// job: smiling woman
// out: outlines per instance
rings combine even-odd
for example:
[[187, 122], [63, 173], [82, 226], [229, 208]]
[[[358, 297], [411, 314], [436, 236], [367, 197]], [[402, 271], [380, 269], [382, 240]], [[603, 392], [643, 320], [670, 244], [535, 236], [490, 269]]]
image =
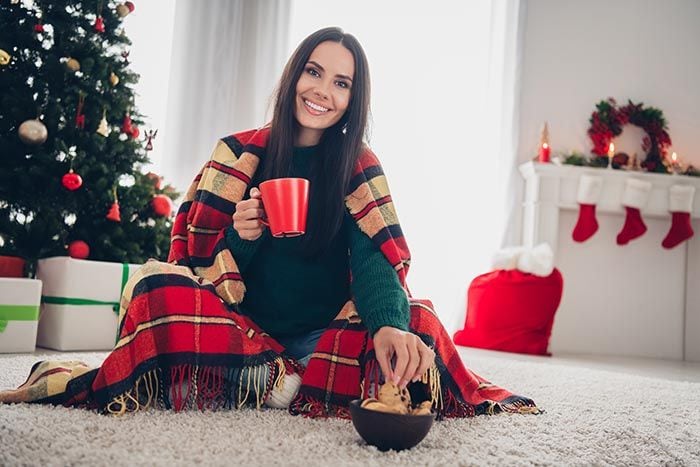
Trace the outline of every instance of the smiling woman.
[[[118, 342], [99, 370], [89, 370], [84, 364], [44, 362], [35, 366], [30, 385], [0, 394], [0, 401], [38, 400], [72, 404], [89, 403], [116, 415], [154, 405], [169, 408], [239, 407], [248, 403], [288, 409], [293, 414], [348, 417], [351, 400], [376, 394], [382, 381], [416, 393], [416, 402], [427, 401], [436, 417], [462, 417], [501, 412], [538, 413], [533, 401], [492, 385], [466, 369], [429, 301], [412, 298], [406, 280], [411, 258], [380, 161], [366, 143], [367, 118], [370, 104], [367, 59], [357, 39], [338, 28], [323, 28], [304, 39], [288, 61], [278, 87], [272, 122], [263, 128], [235, 133], [220, 139], [210, 160], [195, 178], [176, 216], [168, 262], [149, 261], [128, 280], [122, 296]], [[309, 224], [303, 237], [278, 238], [270, 234], [258, 184], [281, 177], [305, 178], [310, 181]]]

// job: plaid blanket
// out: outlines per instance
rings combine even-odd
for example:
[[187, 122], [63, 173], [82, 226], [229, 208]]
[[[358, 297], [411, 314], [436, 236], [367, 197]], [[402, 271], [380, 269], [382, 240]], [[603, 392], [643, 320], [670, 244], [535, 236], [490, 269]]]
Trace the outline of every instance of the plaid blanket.
[[[149, 261], [128, 282], [121, 300], [118, 343], [99, 369], [90, 369], [79, 362], [38, 362], [25, 383], [16, 390], [0, 392], [0, 402], [33, 401], [85, 406], [117, 414], [153, 406], [176, 409], [234, 407], [250, 404], [259, 407], [273, 389], [283, 384], [285, 374], [302, 373], [302, 385], [289, 410], [295, 415], [348, 417], [348, 402], [376, 390], [381, 378], [371, 339], [350, 300], [323, 334], [306, 370], [284, 354], [284, 349], [252, 321], [236, 312], [236, 305], [241, 302], [246, 290], [238, 267], [225, 242], [224, 229], [230, 225], [236, 203], [242, 199], [263, 156], [269, 132], [267, 128], [235, 134], [219, 141], [213, 154], [188, 191], [175, 219], [168, 263]], [[411, 389], [417, 397], [431, 400], [438, 417], [461, 417], [502, 411], [538, 413], [534, 402], [493, 385], [466, 369], [429, 301], [410, 299], [411, 311], [410, 329], [436, 351], [436, 365]], [[346, 205], [362, 231], [370, 237], [394, 267], [407, 293], [406, 276], [411, 260], [397, 217], [387, 183], [377, 158], [368, 148], [360, 156], [346, 198]]]

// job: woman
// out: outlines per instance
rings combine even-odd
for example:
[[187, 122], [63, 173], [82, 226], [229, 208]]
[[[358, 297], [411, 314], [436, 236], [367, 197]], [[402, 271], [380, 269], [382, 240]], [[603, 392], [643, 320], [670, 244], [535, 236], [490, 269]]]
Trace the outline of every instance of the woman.
[[[189, 407], [239, 407], [247, 403], [287, 409], [293, 414], [347, 416], [348, 401], [374, 392], [382, 379], [410, 389], [414, 398], [431, 400], [437, 417], [463, 416], [500, 411], [537, 412], [533, 402], [493, 386], [467, 370], [428, 302], [409, 298], [405, 280], [410, 258], [379, 161], [364, 143], [369, 107], [369, 76], [366, 56], [354, 37], [336, 28], [323, 28], [305, 39], [290, 58], [279, 84], [272, 122], [263, 129], [238, 133], [219, 141], [211, 158], [190, 187], [175, 219], [169, 263], [148, 262], [129, 280], [122, 297], [118, 343], [99, 370], [74, 362], [39, 362], [23, 387], [0, 395], [0, 401], [28, 400], [90, 406], [117, 414], [155, 405], [178, 410]], [[297, 238], [272, 238], [263, 223], [265, 214], [257, 185], [265, 180], [287, 176], [304, 177], [311, 181], [307, 234]]]

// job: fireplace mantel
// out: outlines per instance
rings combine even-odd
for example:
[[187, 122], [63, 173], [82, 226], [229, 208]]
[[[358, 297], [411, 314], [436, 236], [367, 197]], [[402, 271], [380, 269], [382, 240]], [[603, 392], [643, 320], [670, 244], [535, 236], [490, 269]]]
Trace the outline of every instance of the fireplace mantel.
[[[555, 252], [555, 263], [564, 276], [564, 295], [555, 320], [551, 344], [552, 352], [619, 355], [700, 361], [700, 220], [700, 178], [628, 171], [527, 162], [519, 167], [525, 182], [523, 210], [523, 244], [528, 247], [547, 241]], [[670, 227], [671, 218], [668, 208], [668, 189], [677, 183], [696, 186], [693, 208], [691, 215], [695, 236], [671, 250], [662, 249], [661, 241]], [[647, 206], [640, 211], [648, 228], [646, 234], [624, 246], [618, 246], [614, 239], [623, 224], [625, 211], [621, 201], [627, 179], [632, 177], [651, 182], [652, 188]], [[601, 197], [596, 209], [599, 230], [587, 242], [577, 243], [570, 237], [578, 216], [577, 189], [581, 174], [599, 175], [603, 180]]]

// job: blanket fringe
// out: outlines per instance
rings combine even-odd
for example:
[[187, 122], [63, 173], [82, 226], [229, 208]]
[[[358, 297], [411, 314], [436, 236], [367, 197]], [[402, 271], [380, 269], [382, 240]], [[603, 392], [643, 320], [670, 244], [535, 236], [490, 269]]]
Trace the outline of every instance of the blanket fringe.
[[200, 410], [216, 410], [222, 408], [240, 408], [248, 404], [260, 409], [273, 389], [283, 388], [286, 374], [297, 373], [297, 365], [279, 356], [273, 360], [257, 365], [240, 368], [201, 366], [187, 364], [174, 366], [164, 370], [159, 368], [148, 371], [137, 377], [132, 387], [128, 390], [114, 397], [102, 410], [106, 413], [118, 416], [155, 407], [170, 409], [177, 411], [196, 408]]

